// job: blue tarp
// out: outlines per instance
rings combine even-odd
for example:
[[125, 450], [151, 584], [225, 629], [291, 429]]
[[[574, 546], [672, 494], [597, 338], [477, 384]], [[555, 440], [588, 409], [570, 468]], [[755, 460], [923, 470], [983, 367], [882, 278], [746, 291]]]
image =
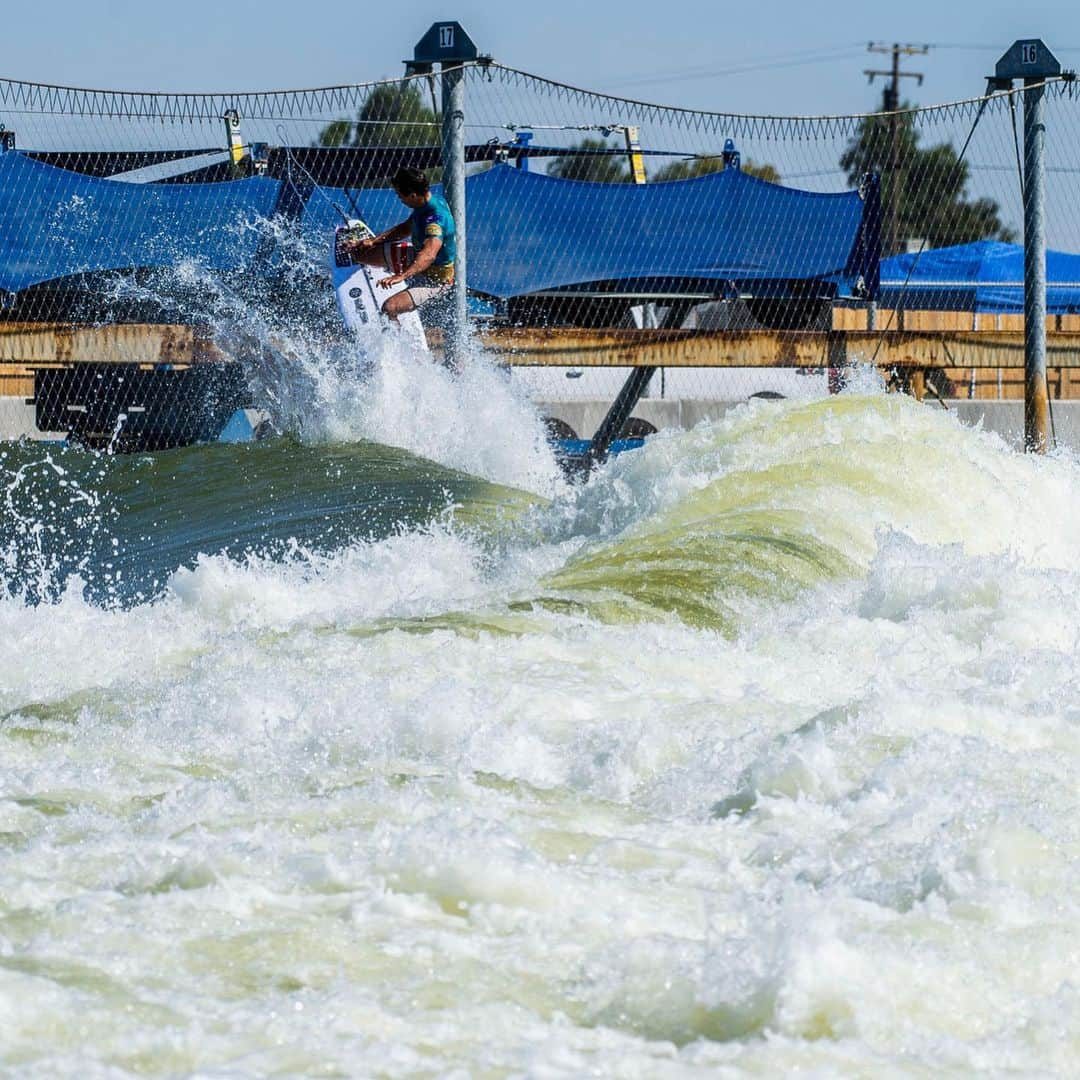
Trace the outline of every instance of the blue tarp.
[[[882, 260], [880, 303], [887, 308], [902, 305], [908, 309], [952, 310], [1007, 313], [1023, 311], [1023, 268], [1024, 250], [1022, 246], [993, 241], [982, 241], [967, 244], [896, 256]], [[1063, 314], [1080, 312], [1080, 255], [1048, 250], [1047, 255], [1047, 312]]]
[[565, 180], [497, 165], [468, 180], [468, 270], [470, 287], [502, 297], [596, 281], [671, 278], [745, 282], [765, 279], [822, 278], [841, 275], [849, 261], [862, 217], [863, 204], [857, 192], [826, 196], [771, 184], [733, 169], [688, 180], [644, 185], [595, 183]]
[[13, 293], [37, 283], [75, 274], [130, 267], [174, 266], [184, 258], [195, 258], [213, 269], [233, 269], [243, 265], [255, 252], [260, 237], [250, 224], [273, 211], [280, 187], [279, 181], [256, 177], [223, 184], [150, 185], [103, 180], [39, 163], [18, 152], [1, 152], [0, 157], [0, 289]]
[[[742, 283], [771, 280], [829, 279], [846, 292], [844, 274], [851, 276], [864, 203], [857, 192], [821, 195], [768, 183], [733, 169], [688, 180], [645, 185], [580, 183], [498, 165], [467, 179], [469, 287], [501, 298], [592, 282], [669, 278]], [[73, 274], [130, 267], [169, 266], [190, 257], [213, 269], [233, 269], [253, 259], [260, 240], [253, 223], [290, 203], [282, 181], [264, 177], [209, 184], [131, 184], [69, 172], [13, 152], [0, 153], [0, 288], [10, 292]], [[293, 199], [306, 233], [328, 233], [341, 221], [331, 202], [352, 213], [351, 203], [343, 191], [312, 192], [305, 204]], [[378, 231], [408, 215], [389, 189], [352, 192], [361, 215]]]

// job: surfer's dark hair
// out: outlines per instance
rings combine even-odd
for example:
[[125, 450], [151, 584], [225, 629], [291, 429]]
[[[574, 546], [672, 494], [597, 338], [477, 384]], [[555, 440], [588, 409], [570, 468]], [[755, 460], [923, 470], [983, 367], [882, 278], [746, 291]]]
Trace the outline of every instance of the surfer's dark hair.
[[419, 169], [407, 167], [402, 167], [397, 170], [392, 180], [392, 184], [395, 190], [403, 195], [425, 195], [430, 191], [429, 183], [424, 173]]

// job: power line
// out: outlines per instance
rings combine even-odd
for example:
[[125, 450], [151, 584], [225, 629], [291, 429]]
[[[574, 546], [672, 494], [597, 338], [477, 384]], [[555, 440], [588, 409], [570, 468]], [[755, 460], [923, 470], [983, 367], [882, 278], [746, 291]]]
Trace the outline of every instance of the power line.
[[[853, 56], [865, 47], [865, 42], [841, 44], [767, 55], [758, 61], [721, 67], [699, 65], [672, 70], [630, 76], [608, 84], [614, 87], [646, 85], [656, 83], [692, 81], [704, 78], [724, 77], [764, 70], [773, 70], [828, 62]], [[928, 49], [1002, 53], [1005, 47], [1000, 43], [930, 42], [920, 46], [906, 46], [924, 54]], [[1058, 46], [1058, 52], [1080, 51], [1080, 46]], [[871, 51], [891, 51], [891, 47], [875, 48], [876, 43], [870, 42]]]
[[901, 56], [926, 55], [932, 46], [894, 43], [890, 46], [879, 43], [871, 42], [867, 45], [867, 51], [892, 55], [892, 64], [890, 70], [872, 69], [863, 70], [872, 84], [876, 76], [885, 76], [890, 78], [890, 82], [886, 85], [883, 95], [883, 112], [896, 112], [899, 108], [899, 79], [904, 78], [915, 78], [921, 86], [924, 76], [922, 72], [914, 72], [902, 71], [899, 66]]
[[708, 77], [724, 77], [752, 72], [826, 62], [857, 54], [863, 47], [862, 42], [803, 50], [764, 57], [758, 61], [723, 67], [704, 65], [648, 75], [637, 76], [612, 82], [610, 86], [633, 86], [661, 82], [687, 81]]
[[[763, 57], [760, 61], [722, 67], [703, 65], [634, 76], [607, 83], [610, 88], [627, 88], [651, 85], [690, 82], [748, 74], [760, 71], [779, 70], [833, 62], [854, 57], [865, 47], [864, 43], [827, 46]], [[1003, 52], [1003, 45], [983, 43], [930, 42], [923, 45], [900, 47], [915, 53], [925, 53], [931, 49], [941, 49], [976, 52]], [[1057, 47], [1060, 53], [1080, 52], [1080, 46]], [[880, 47], [871, 41], [870, 51], [891, 52], [891, 47]], [[886, 76], [892, 72], [879, 72]], [[901, 72], [901, 77], [909, 73]]]
[[[1001, 43], [993, 44], [942, 43], [930, 43], [929, 48], [974, 51], [989, 51], [1003, 53], [1005, 49]], [[1072, 46], [1055, 46], [1055, 51], [1079, 51], [1080, 47]]]

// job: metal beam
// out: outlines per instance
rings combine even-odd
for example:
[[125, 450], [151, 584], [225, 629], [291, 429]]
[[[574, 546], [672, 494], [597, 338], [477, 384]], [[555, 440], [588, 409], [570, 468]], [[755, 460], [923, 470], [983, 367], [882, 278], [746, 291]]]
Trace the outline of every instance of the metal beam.
[[1024, 108], [1024, 278], [1025, 350], [1025, 447], [1030, 451], [1045, 453], [1049, 444], [1049, 409], [1046, 370], [1046, 250], [1044, 208], [1045, 85], [1042, 79], [1025, 79]]
[[119, 182], [141, 184], [171, 179], [218, 164], [222, 164], [231, 160], [227, 151], [213, 151], [206, 153], [189, 156], [112, 174], [107, 179]]

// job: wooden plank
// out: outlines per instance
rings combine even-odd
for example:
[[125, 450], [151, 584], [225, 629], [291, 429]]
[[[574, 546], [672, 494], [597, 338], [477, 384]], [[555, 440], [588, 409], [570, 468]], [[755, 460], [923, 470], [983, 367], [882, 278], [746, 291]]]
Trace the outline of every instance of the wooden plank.
[[993, 400], [998, 396], [996, 369], [983, 369], [967, 367], [946, 367], [941, 370], [953, 385], [955, 399]]
[[905, 311], [903, 330], [911, 332], [958, 332], [965, 332], [974, 330], [972, 315], [968, 312], [938, 311]]
[[30, 364], [84, 362], [126, 363], [185, 363], [212, 358], [216, 351], [203, 333], [188, 325], [160, 324], [113, 324], [98, 326], [63, 324], [0, 323], [0, 361], [17, 361]]
[[[1022, 332], [967, 331], [961, 332], [815, 332], [769, 331], [703, 333], [681, 330], [652, 330], [488, 327], [478, 332], [479, 343], [510, 365], [546, 365], [584, 367], [645, 365], [679, 367], [821, 367], [873, 360], [879, 367], [960, 367], [988, 369], [1024, 367]], [[1080, 333], [1048, 335], [1048, 364], [1060, 367], [1080, 367]]]
[[846, 331], [864, 331], [868, 329], [868, 312], [865, 308], [835, 307], [832, 310], [832, 329]]
[[484, 348], [497, 353], [502, 361], [515, 365], [547, 365], [584, 367], [631, 366], [692, 367], [786, 367], [799, 366], [822, 367], [844, 362], [843, 335], [832, 333], [761, 331], [703, 333], [687, 330], [646, 330], [626, 329], [586, 330], [574, 328], [499, 328], [482, 329], [477, 336]]
[[15, 397], [21, 399], [32, 397], [34, 393], [34, 377], [11, 375], [0, 372], [0, 397]]
[[[677, 329], [645, 330], [487, 326], [476, 330], [479, 343], [510, 365], [708, 367], [830, 367], [873, 360], [879, 367], [951, 368], [994, 372], [990, 379], [996, 391], [996, 369], [1023, 369], [1023, 316], [981, 316], [976, 331], [970, 314], [957, 312], [903, 312], [907, 329], [894, 328], [900, 313], [887, 309], [877, 312], [877, 330], [701, 332]], [[88, 361], [153, 365], [163, 363], [178, 365], [228, 359], [206, 334], [196, 327], [164, 324], [88, 326], [0, 323], [0, 374], [25, 377], [34, 369]], [[1048, 333], [1047, 361], [1050, 368], [1080, 369], [1080, 316], [1061, 316]], [[837, 321], [867, 324], [865, 308], [833, 309]], [[436, 350], [442, 338], [436, 329], [428, 335]]]
[[910, 387], [912, 396], [919, 401], [923, 401], [926, 396], [926, 374], [925, 369], [920, 368], [911, 372], [910, 377]]

